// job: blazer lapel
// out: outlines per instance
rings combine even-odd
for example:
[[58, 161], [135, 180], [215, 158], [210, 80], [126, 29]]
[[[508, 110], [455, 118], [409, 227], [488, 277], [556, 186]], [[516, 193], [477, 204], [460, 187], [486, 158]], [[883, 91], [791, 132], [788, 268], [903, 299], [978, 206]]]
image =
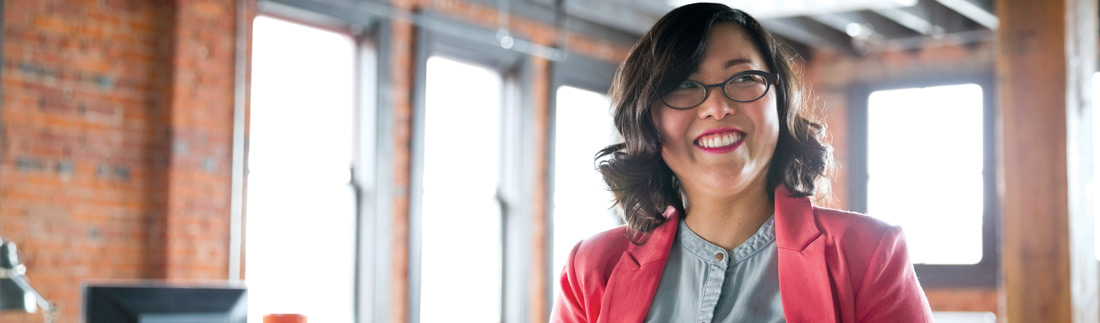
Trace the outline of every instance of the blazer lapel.
[[601, 313], [599, 317], [599, 322], [642, 322], [651, 304], [667, 260], [669, 251], [679, 225], [679, 215], [674, 208], [670, 207], [663, 213], [667, 220], [663, 224], [653, 231], [644, 245], [631, 245], [627, 251], [620, 258], [610, 276], [601, 303]]
[[825, 239], [818, 228], [811, 204], [808, 198], [796, 198], [781, 184], [775, 193], [775, 216], [776, 236], [779, 255], [778, 261], [781, 296], [787, 322], [814, 322], [837, 321], [837, 316], [831, 282], [825, 259]]

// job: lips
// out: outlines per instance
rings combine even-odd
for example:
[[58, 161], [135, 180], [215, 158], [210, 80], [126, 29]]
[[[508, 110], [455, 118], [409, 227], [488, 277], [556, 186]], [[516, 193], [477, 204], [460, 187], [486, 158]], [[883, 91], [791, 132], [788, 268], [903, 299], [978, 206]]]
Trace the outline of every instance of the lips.
[[695, 139], [694, 144], [698, 147], [710, 152], [727, 152], [736, 149], [743, 141], [746, 134], [738, 129], [729, 128], [725, 129], [719, 129], [709, 130]]

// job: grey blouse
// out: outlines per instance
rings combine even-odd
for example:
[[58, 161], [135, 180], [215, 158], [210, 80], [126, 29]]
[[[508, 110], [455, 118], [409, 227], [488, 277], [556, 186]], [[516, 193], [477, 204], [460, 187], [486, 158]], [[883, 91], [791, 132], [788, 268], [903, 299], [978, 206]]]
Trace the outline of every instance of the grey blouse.
[[655, 295], [645, 321], [656, 322], [785, 322], [780, 294], [777, 262], [778, 258], [773, 215], [746, 241], [730, 251], [706, 241], [689, 229], [682, 219]]

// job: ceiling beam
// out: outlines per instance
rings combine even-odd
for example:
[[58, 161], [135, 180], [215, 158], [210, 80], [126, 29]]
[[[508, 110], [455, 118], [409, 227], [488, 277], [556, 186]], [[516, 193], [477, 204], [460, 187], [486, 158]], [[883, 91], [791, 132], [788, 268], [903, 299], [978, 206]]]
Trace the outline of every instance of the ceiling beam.
[[982, 5], [977, 3], [972, 0], [937, 0], [935, 1], [951, 9], [981, 25], [991, 30], [997, 30], [999, 24], [999, 20], [993, 12], [991, 7]]
[[769, 31], [783, 37], [813, 48], [849, 54], [857, 53], [851, 45], [851, 38], [842, 32], [835, 31], [829, 28], [824, 28], [819, 24], [807, 19], [797, 18], [780, 18], [776, 19], [769, 19], [760, 21]]
[[892, 20], [884, 17], [869, 10], [862, 10], [860, 11], [840, 13], [834, 14], [850, 21], [860, 23], [865, 23], [874, 26], [874, 31], [886, 38], [896, 38], [916, 36], [921, 35], [907, 27], [903, 26]]
[[944, 33], [943, 28], [931, 23], [927, 18], [911, 13], [911, 12], [895, 8], [887, 8], [885, 9], [872, 9], [871, 11], [898, 24], [925, 36], [936, 36]]
[[934, 42], [931, 38], [927, 36], [920, 36], [890, 39], [878, 44], [874, 44], [865, 48], [865, 53], [871, 53], [902, 50], [913, 50], [923, 48], [933, 42], [936, 46], [951, 45], [966, 45], [987, 42], [991, 42], [994, 36], [993, 32], [985, 29], [979, 29], [970, 31], [951, 33], [945, 33], [937, 37]]
[[880, 33], [874, 31], [871, 24], [859, 21], [855, 21], [837, 14], [818, 14], [809, 16], [808, 18], [847, 35], [852, 38], [869, 41], [877, 41], [887, 38]]
[[577, 18], [610, 26], [625, 31], [641, 35], [646, 33], [659, 18], [659, 16], [654, 16], [654, 12], [647, 11], [631, 6], [625, 6], [612, 1], [566, 1], [564, 8], [565, 12], [570, 15]]

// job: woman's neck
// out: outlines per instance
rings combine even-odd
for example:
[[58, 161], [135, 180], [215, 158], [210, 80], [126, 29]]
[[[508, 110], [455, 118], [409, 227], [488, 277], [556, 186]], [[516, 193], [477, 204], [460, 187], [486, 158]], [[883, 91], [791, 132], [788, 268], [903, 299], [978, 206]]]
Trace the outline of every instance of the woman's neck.
[[739, 194], [731, 195], [716, 195], [684, 191], [687, 199], [685, 222], [691, 230], [705, 240], [728, 250], [732, 249], [741, 244], [754, 234], [768, 219], [774, 212], [774, 206], [764, 188], [758, 189], [747, 189]]

